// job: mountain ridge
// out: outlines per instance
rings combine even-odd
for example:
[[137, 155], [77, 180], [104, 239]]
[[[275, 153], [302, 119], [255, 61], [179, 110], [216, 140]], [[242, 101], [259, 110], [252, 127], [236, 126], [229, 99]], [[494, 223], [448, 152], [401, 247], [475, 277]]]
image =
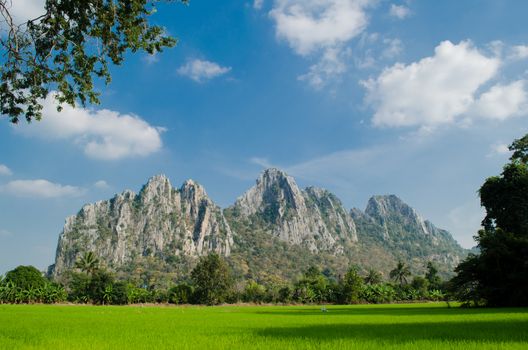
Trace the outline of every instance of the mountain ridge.
[[[138, 193], [126, 190], [110, 199], [84, 205], [78, 213], [67, 218], [64, 228], [59, 237], [55, 262], [50, 268], [51, 275], [56, 278], [73, 267], [75, 261], [84, 250], [96, 251], [106, 266], [117, 271], [126, 270], [139, 261], [152, 260], [163, 262], [164, 269], [175, 268], [174, 261], [178, 261], [178, 267], [187, 270], [198, 257], [214, 252], [231, 259], [236, 269], [245, 277], [267, 275], [283, 278], [294, 275], [299, 268], [291, 264], [289, 270], [282, 272], [266, 260], [299, 259], [311, 264], [330, 265], [338, 271], [353, 263], [367, 264], [386, 272], [390, 264], [400, 259], [406, 259], [416, 271], [430, 259], [439, 263], [442, 271], [449, 273], [467, 253], [446, 230], [439, 229], [395, 195], [371, 196], [364, 212], [356, 208], [346, 209], [338, 197], [325, 189], [310, 186], [300, 190], [294, 178], [273, 167], [262, 172], [253, 186], [235, 200], [232, 206], [222, 209], [209, 198], [204, 187], [191, 179], [187, 180], [178, 188], [174, 188], [167, 177], [162, 174], [151, 177]], [[383, 256], [383, 261], [377, 261], [368, 255], [372, 250]]]

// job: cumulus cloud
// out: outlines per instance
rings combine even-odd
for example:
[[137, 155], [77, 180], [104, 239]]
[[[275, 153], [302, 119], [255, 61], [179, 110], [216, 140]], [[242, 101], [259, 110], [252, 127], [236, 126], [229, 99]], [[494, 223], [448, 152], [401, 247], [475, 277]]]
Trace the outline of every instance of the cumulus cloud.
[[100, 180], [94, 183], [94, 187], [98, 189], [108, 189], [110, 187], [107, 182], [103, 180]]
[[8, 176], [12, 175], [12, 172], [10, 168], [3, 164], [0, 164], [0, 175]]
[[276, 25], [276, 33], [278, 38], [286, 40], [291, 47], [299, 54], [306, 55], [317, 49], [331, 47], [347, 42], [362, 32], [368, 24], [368, 19], [364, 9], [373, 1], [361, 0], [330, 0], [326, 1], [314, 0], [277, 0], [270, 14]]
[[507, 85], [497, 84], [493, 86], [486, 92], [481, 95], [475, 103], [473, 110], [473, 113], [477, 116], [483, 117], [491, 119], [504, 120], [510, 117], [521, 115], [527, 111], [528, 99], [527, 93], [525, 89], [525, 82], [521, 80], [510, 83]]
[[184, 65], [180, 67], [177, 72], [181, 75], [185, 76], [197, 82], [203, 82], [217, 77], [225, 74], [231, 71], [231, 67], [225, 67], [221, 66], [217, 63], [205, 60], [195, 59], [189, 61]]
[[528, 45], [517, 45], [512, 47], [511, 46], [509, 58], [515, 60], [520, 60], [527, 59], [528, 57]]
[[[404, 126], [418, 126], [431, 127], [454, 122], [459, 118], [476, 117], [476, 111], [480, 111], [487, 118], [505, 119], [518, 112], [526, 100], [523, 82], [517, 82], [507, 85], [496, 85], [479, 96], [479, 89], [483, 89], [490, 80], [496, 76], [502, 63], [500, 58], [485, 56], [467, 40], [455, 45], [449, 41], [445, 41], [436, 46], [434, 55], [408, 65], [399, 63], [387, 68], [376, 78], [361, 82], [367, 90], [366, 100], [375, 110], [372, 121], [375, 126], [399, 127]], [[484, 111], [485, 107], [491, 110]]]
[[35, 180], [17, 180], [11, 181], [0, 187], [0, 191], [7, 194], [19, 197], [40, 198], [76, 197], [84, 194], [85, 190], [78, 187], [53, 183], [49, 181], [41, 179]]
[[389, 12], [390, 15], [398, 19], [404, 19], [410, 16], [411, 12], [409, 8], [403, 5], [399, 5], [391, 4], [391, 6]]
[[275, 23], [277, 38], [288, 43], [292, 50], [299, 55], [318, 60], [312, 65], [307, 73], [298, 78], [303, 81], [307, 81], [314, 88], [320, 88], [327, 81], [340, 75], [346, 71], [345, 59], [348, 51], [347, 45], [349, 41], [356, 37], [364, 31], [368, 24], [367, 8], [375, 2], [372, 0], [276, 0], [269, 15]]
[[83, 150], [87, 157], [103, 160], [115, 160], [129, 157], [142, 156], [147, 156], [160, 150], [162, 146], [161, 133], [164, 129], [152, 126], [146, 121], [135, 115], [122, 114], [118, 112], [105, 109], [99, 110], [93, 110], [65, 105], [61, 112], [56, 111], [56, 104], [53, 96], [49, 96], [44, 102], [43, 116], [42, 121], [28, 125], [16, 126], [17, 130], [28, 136], [57, 140], [67, 140], [72, 142]]

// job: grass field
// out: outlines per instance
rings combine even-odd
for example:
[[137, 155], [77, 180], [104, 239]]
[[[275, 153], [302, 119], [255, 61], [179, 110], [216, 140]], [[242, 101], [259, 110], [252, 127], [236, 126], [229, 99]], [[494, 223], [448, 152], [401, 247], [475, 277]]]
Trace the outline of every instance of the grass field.
[[146, 307], [136, 306], [114, 307], [106, 306], [0, 305], [0, 349], [220, 349], [446, 349], [528, 349], [528, 309], [471, 309], [447, 308], [444, 303], [432, 304], [335, 306], [328, 307], [328, 312], [323, 314], [317, 306], [284, 307], [276, 306], [249, 307], [243, 306], [201, 307]]

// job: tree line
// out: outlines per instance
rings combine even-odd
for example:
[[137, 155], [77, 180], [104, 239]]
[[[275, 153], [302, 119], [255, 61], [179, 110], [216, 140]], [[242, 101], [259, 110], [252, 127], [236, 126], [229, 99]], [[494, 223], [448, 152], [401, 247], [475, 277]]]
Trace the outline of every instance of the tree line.
[[352, 265], [343, 276], [336, 276], [327, 269], [323, 270], [314, 266], [310, 267], [298, 278], [290, 283], [270, 283], [262, 284], [254, 280], [236, 281], [230, 267], [224, 259], [216, 254], [201, 257], [187, 280], [179, 282], [165, 290], [146, 285], [136, 285], [128, 281], [116, 280], [113, 274], [102, 267], [93, 252], [86, 252], [76, 263], [74, 269], [68, 272], [65, 284], [61, 285], [49, 281], [33, 266], [20, 266], [9, 272], [0, 280], [0, 303], [55, 303], [62, 302], [89, 303], [101, 305], [118, 305], [142, 303], [198, 304], [213, 305], [225, 303], [284, 303], [319, 304], [332, 303], [336, 304], [385, 303], [404, 301], [443, 300], [446, 296], [446, 284], [438, 276], [436, 267], [431, 263], [427, 263], [427, 273], [423, 276], [412, 276], [408, 266], [401, 261], [390, 273], [391, 281], [383, 281], [382, 273], [370, 269], [366, 274], [360, 274], [358, 267]]

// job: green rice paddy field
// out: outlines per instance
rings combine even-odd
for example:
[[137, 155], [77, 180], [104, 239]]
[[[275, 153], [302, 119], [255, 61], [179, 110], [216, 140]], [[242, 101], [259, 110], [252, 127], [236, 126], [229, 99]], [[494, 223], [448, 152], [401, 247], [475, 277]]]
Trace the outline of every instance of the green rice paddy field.
[[325, 314], [316, 306], [235, 306], [203, 307], [123, 306], [21, 305], [0, 305], [0, 349], [381, 349], [528, 349], [528, 309], [462, 309], [457, 307], [447, 308], [445, 303], [432, 304], [330, 306]]

